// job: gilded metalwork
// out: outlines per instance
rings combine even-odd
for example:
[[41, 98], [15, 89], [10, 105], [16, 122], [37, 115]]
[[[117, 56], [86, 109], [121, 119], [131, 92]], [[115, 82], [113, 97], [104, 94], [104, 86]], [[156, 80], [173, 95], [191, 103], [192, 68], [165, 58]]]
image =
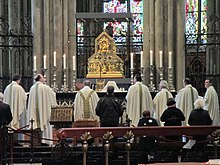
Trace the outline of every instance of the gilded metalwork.
[[108, 141], [112, 139], [114, 136], [111, 134], [113, 133], [108, 131], [107, 133], [103, 135], [103, 139]]
[[80, 139], [84, 141], [87, 141], [93, 137], [91, 136], [90, 132], [85, 132], [85, 133], [81, 135]]
[[123, 70], [124, 63], [123, 62], [121, 58], [116, 55], [116, 45], [112, 37], [111, 37], [104, 31], [96, 38], [95, 43], [95, 52], [88, 60], [88, 73], [86, 77], [89, 78], [120, 78], [124, 77]]

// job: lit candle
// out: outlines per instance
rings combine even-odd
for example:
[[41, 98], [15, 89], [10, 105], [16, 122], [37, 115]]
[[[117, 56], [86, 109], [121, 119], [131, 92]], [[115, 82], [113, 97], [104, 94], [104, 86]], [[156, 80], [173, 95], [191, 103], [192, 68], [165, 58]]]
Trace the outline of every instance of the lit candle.
[[141, 68], [145, 67], [143, 65], [143, 51], [141, 51], [140, 54], [141, 67]]
[[38, 70], [37, 69], [36, 64], [36, 56], [34, 56], [33, 67], [34, 71]]
[[163, 67], [163, 62], [162, 51], [160, 51], [159, 54], [159, 59], [160, 61], [159, 66], [162, 67]]
[[130, 58], [131, 58], [130, 61], [131, 66], [130, 66], [132, 70], [133, 68], [133, 53], [131, 53]]
[[76, 56], [73, 56], [73, 70], [76, 70]]
[[150, 65], [153, 65], [153, 52], [154, 51], [150, 50]]
[[63, 69], [66, 69], [66, 54], [63, 54]]
[[56, 52], [55, 50], [53, 54], [54, 56], [54, 66], [56, 66]]
[[44, 55], [43, 58], [43, 68], [46, 69], [46, 55]]
[[168, 64], [168, 68], [172, 68], [172, 53], [173, 52], [169, 51], [169, 56], [168, 61], [169, 59]]

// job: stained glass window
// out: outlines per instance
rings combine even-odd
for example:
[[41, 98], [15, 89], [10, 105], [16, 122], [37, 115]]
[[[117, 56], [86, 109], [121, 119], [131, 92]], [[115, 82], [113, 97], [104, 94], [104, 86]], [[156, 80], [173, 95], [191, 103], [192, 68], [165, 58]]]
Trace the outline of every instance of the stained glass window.
[[[203, 33], [207, 33], [207, 0], [186, 0], [186, 34], [194, 34]], [[197, 43], [198, 41], [195, 34], [195, 36], [191, 38], [190, 42], [193, 43]], [[199, 40], [204, 43], [206, 42], [206, 39], [203, 37]]]
[[[142, 42], [143, 28], [143, 1], [131, 0], [130, 6], [130, 10], [132, 14], [133, 13], [134, 22], [133, 22], [131, 31], [134, 33], [130, 35], [133, 35], [133, 42]], [[105, 23], [104, 24], [104, 28], [105, 28], [109, 25], [113, 26], [113, 36], [116, 42], [120, 43], [121, 42], [125, 42], [126, 40], [127, 33], [129, 24], [126, 22], [115, 22], [111, 23], [107, 22]], [[122, 3], [118, 0], [113, 0], [109, 2], [105, 2], [103, 6], [104, 6], [103, 12], [106, 13], [123, 13], [127, 12], [128, 8], [128, 5], [126, 0], [124, 3]]]

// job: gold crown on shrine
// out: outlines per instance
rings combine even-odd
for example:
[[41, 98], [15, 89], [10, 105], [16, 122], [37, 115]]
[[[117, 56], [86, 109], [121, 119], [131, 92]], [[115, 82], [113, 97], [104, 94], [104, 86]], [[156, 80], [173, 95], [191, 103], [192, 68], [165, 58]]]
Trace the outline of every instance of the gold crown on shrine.
[[124, 64], [121, 58], [116, 55], [116, 45], [113, 38], [109, 36], [107, 32], [104, 31], [96, 38], [95, 43], [95, 52], [88, 60], [88, 73], [86, 77], [89, 78], [120, 78], [124, 77], [123, 71], [124, 72], [123, 68]]

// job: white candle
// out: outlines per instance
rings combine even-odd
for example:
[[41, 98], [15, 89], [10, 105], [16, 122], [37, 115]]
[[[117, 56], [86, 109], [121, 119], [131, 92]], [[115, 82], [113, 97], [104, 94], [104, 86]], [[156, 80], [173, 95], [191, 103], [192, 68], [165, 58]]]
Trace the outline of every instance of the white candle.
[[73, 70], [76, 70], [76, 56], [73, 56]]
[[153, 52], [154, 51], [150, 50], [150, 65], [153, 65]]
[[160, 61], [159, 66], [162, 67], [163, 67], [163, 60], [162, 51], [160, 51], [159, 54], [159, 59]]
[[43, 68], [46, 69], [46, 55], [44, 55], [43, 58]]
[[130, 66], [132, 70], [133, 68], [133, 53], [131, 53], [130, 56], [131, 60], [130, 58], [130, 62], [131, 66]]
[[172, 68], [172, 53], [173, 52], [169, 51], [168, 64], [168, 68]]
[[143, 51], [141, 51], [140, 54], [141, 67], [142, 69], [144, 67], [143, 62]]
[[54, 56], [54, 66], [56, 66], [56, 52], [55, 50], [53, 54]]
[[63, 54], [63, 69], [66, 69], [66, 54]]
[[33, 70], [36, 71], [37, 70], [36, 63], [36, 56], [34, 56], [33, 66]]

